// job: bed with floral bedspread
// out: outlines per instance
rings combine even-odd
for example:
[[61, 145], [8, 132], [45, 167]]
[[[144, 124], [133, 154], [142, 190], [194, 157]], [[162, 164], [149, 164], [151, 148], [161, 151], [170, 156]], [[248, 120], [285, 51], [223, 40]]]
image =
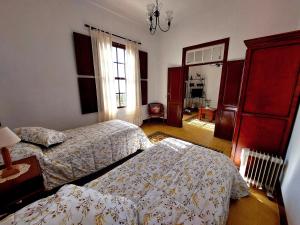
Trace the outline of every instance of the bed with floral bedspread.
[[105, 122], [64, 131], [68, 139], [60, 144], [47, 148], [28, 143], [20, 142], [11, 149], [12, 160], [16, 160], [35, 155], [39, 161], [43, 175], [45, 187], [49, 190], [53, 188], [83, 177], [99, 170], [135, 152], [139, 149], [146, 149], [152, 145], [147, 137], [141, 129], [136, 125], [119, 120], [113, 120]]
[[222, 225], [226, 224], [229, 209], [230, 199], [238, 199], [249, 194], [247, 185], [240, 175], [237, 169], [229, 158], [223, 154], [196, 145], [172, 138], [167, 138], [122, 165], [99, 178], [92, 181], [85, 186], [98, 191], [103, 194], [110, 194], [116, 196], [122, 196], [134, 202], [137, 207], [139, 224], [151, 225], [158, 224], [201, 224]]
[[222, 154], [214, 151], [172, 138], [168, 138], [153, 146], [121, 165], [102, 176], [81, 187], [66, 185], [56, 194], [40, 200], [22, 209], [6, 218], [1, 224], [71, 224], [81, 224], [112, 225], [116, 224], [133, 225], [137, 224], [150, 225], [158, 224], [173, 225], [226, 225], [229, 208], [230, 198], [237, 199], [248, 195], [248, 187], [229, 158]]

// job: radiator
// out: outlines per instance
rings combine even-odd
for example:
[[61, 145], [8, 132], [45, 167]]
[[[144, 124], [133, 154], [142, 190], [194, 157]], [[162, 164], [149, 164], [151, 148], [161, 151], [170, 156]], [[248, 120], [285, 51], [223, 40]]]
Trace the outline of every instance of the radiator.
[[257, 188], [266, 190], [268, 196], [273, 197], [273, 193], [279, 176], [282, 170], [283, 164], [283, 159], [280, 157], [269, 155], [271, 154], [262, 153], [245, 148], [243, 148], [241, 154], [240, 174], [248, 184], [250, 186]]

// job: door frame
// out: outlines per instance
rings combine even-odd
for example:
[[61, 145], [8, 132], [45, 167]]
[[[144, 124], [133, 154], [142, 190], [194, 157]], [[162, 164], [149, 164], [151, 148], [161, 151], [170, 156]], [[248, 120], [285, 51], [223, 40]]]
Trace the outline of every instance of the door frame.
[[[222, 63], [222, 66], [221, 79], [219, 88], [220, 90], [221, 84], [225, 82], [226, 72], [226, 66], [228, 57], [228, 53], [230, 37], [227, 38], [221, 39], [204, 43], [186, 47], [183, 48], [182, 53], [182, 71], [185, 78], [185, 80], [188, 75], [189, 67], [193, 66], [204, 65]], [[219, 61], [215, 61], [206, 63], [201, 63], [189, 65], [186, 65], [186, 52], [190, 50], [206, 47], [215, 45], [219, 45], [217, 44], [224, 44], [224, 47], [223, 60]], [[220, 112], [220, 105], [219, 107], [220, 102], [218, 101], [216, 116], [216, 120], [219, 119]], [[184, 108], [184, 100], [185, 96], [183, 93], [182, 105]], [[220, 95], [224, 92], [220, 91], [219, 92], [218, 100], [220, 97]], [[185, 84], [184, 87], [183, 91], [185, 92]], [[182, 110], [183, 112], [183, 107]]]

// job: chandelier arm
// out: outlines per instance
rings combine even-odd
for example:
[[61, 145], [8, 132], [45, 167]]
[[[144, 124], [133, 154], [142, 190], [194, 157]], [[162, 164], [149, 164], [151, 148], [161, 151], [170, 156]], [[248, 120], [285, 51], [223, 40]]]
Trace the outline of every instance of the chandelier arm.
[[158, 25], [161, 31], [166, 32], [170, 29], [170, 27], [169, 25], [167, 29], [163, 29], [160, 25], [160, 21], [158, 17]]

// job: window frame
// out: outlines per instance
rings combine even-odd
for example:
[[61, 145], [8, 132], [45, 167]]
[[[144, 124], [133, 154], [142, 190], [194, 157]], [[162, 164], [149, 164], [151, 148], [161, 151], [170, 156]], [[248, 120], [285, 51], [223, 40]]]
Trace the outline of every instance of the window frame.
[[[126, 104], [127, 102], [127, 87], [126, 70], [126, 64], [125, 59], [126, 53], [126, 49], [125, 45], [119, 43], [113, 42], [111, 46], [116, 48], [116, 52], [112, 54], [116, 54], [116, 61], [113, 61], [113, 64], [117, 64], [117, 74], [114, 74], [114, 77], [115, 81], [118, 80], [118, 92], [114, 94], [119, 96], [119, 102], [117, 102], [117, 107], [118, 109], [123, 108], [125, 108], [127, 104], [123, 105], [121, 105], [121, 100], [120, 102], [121, 96], [120, 98], [121, 94], [122, 94], [126, 96]], [[118, 48], [120, 48], [124, 50], [124, 63], [120, 63], [118, 60], [118, 56], [117, 51]], [[124, 77], [119, 77], [119, 64], [124, 65]], [[124, 80], [125, 82], [125, 92], [120, 92], [120, 80]]]

